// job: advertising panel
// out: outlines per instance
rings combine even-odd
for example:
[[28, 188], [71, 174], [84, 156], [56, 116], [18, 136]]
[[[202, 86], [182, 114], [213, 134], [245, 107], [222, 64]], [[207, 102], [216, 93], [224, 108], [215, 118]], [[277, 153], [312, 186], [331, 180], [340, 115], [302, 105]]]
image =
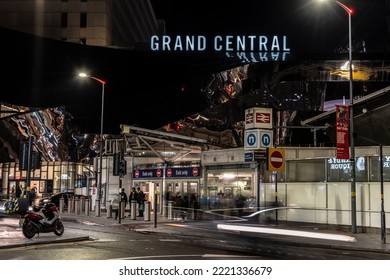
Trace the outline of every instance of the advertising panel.
[[336, 108], [336, 155], [337, 159], [349, 159], [350, 155], [349, 154], [349, 107], [344, 105], [337, 105]]

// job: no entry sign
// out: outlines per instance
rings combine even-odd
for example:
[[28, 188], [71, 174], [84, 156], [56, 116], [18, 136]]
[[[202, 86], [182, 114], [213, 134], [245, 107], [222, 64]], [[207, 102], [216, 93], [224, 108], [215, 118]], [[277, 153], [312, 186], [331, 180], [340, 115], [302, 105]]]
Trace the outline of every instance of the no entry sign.
[[283, 149], [269, 148], [268, 151], [268, 170], [273, 171], [285, 171], [285, 153]]

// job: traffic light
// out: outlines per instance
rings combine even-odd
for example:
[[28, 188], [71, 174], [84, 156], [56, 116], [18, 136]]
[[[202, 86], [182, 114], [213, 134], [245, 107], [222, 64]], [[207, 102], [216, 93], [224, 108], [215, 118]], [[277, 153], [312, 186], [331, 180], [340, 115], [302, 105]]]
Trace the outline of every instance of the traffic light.
[[115, 176], [119, 176], [120, 174], [120, 166], [121, 158], [121, 154], [117, 153], [115, 153], [113, 157], [113, 175]]
[[32, 169], [40, 169], [41, 167], [41, 152], [37, 151], [33, 151], [32, 154]]
[[122, 156], [120, 163], [119, 171], [119, 175], [122, 176], [126, 174], [127, 172], [127, 162]]
[[28, 161], [29, 143], [27, 142], [23, 142], [20, 144], [19, 155], [19, 170], [27, 170], [28, 166]]

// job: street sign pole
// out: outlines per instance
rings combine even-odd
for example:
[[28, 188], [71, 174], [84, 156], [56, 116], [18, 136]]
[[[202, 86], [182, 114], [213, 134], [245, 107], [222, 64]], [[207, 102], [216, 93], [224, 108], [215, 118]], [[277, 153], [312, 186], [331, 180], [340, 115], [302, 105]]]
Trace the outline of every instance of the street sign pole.
[[[274, 171], [275, 179], [275, 207], [278, 207], [278, 175], [277, 177], [278, 173], [277, 171]], [[278, 223], [278, 211], [276, 208], [275, 213], [275, 224], [277, 227]]]

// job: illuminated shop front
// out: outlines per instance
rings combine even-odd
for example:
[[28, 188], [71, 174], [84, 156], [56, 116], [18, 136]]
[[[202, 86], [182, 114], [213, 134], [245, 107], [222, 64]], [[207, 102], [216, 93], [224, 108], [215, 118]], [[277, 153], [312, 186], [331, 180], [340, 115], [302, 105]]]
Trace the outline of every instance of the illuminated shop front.
[[256, 167], [249, 164], [227, 166], [210, 166], [206, 168], [207, 183], [207, 187], [202, 196], [202, 207], [206, 209], [231, 208], [235, 208], [237, 199], [244, 199], [245, 202], [244, 207], [248, 208], [252, 207], [256, 207], [256, 189], [255, 185], [256, 179]]
[[204, 170], [206, 180], [201, 192], [201, 207], [204, 209], [224, 209], [241, 207], [251, 211], [260, 206], [257, 198], [261, 195], [260, 191], [265, 178], [264, 173], [264, 168], [256, 162], [245, 162], [244, 148], [219, 151], [210, 151], [202, 153], [202, 166]]
[[[267, 188], [268, 184], [272, 184], [275, 179], [275, 174], [271, 171], [266, 170], [265, 162], [258, 162], [253, 159], [249, 160], [245, 158], [245, 152], [243, 148], [220, 151], [210, 151], [202, 153], [202, 164], [206, 179], [202, 191], [201, 208], [213, 210], [222, 209], [230, 209], [243, 208], [245, 212], [253, 212], [260, 208], [274, 206], [275, 204], [274, 194]], [[279, 181], [284, 181], [284, 174], [279, 174]], [[230, 214], [235, 215], [234, 210]]]
[[[93, 166], [85, 164], [69, 162], [42, 162], [40, 169], [32, 170], [30, 180], [30, 188], [35, 188], [37, 193], [37, 197], [40, 197], [60, 192], [74, 192], [78, 194], [91, 195], [92, 187], [95, 183], [95, 180], [93, 170]], [[22, 191], [26, 189], [26, 177], [27, 173], [25, 170], [21, 171], [19, 169], [19, 164], [14, 162], [0, 164], [1, 173], [0, 174], [0, 193], [2, 199], [7, 199], [11, 197], [17, 187], [21, 187]]]
[[197, 165], [193, 166], [184, 167], [178, 166], [151, 168], [146, 168], [136, 167], [133, 171], [133, 187], [137, 188], [138, 186], [145, 194], [147, 200], [151, 202], [152, 210], [154, 210], [154, 205], [157, 205], [157, 213], [165, 214], [168, 201], [175, 201], [175, 207], [193, 208], [199, 200], [199, 194], [202, 177], [202, 169]]

